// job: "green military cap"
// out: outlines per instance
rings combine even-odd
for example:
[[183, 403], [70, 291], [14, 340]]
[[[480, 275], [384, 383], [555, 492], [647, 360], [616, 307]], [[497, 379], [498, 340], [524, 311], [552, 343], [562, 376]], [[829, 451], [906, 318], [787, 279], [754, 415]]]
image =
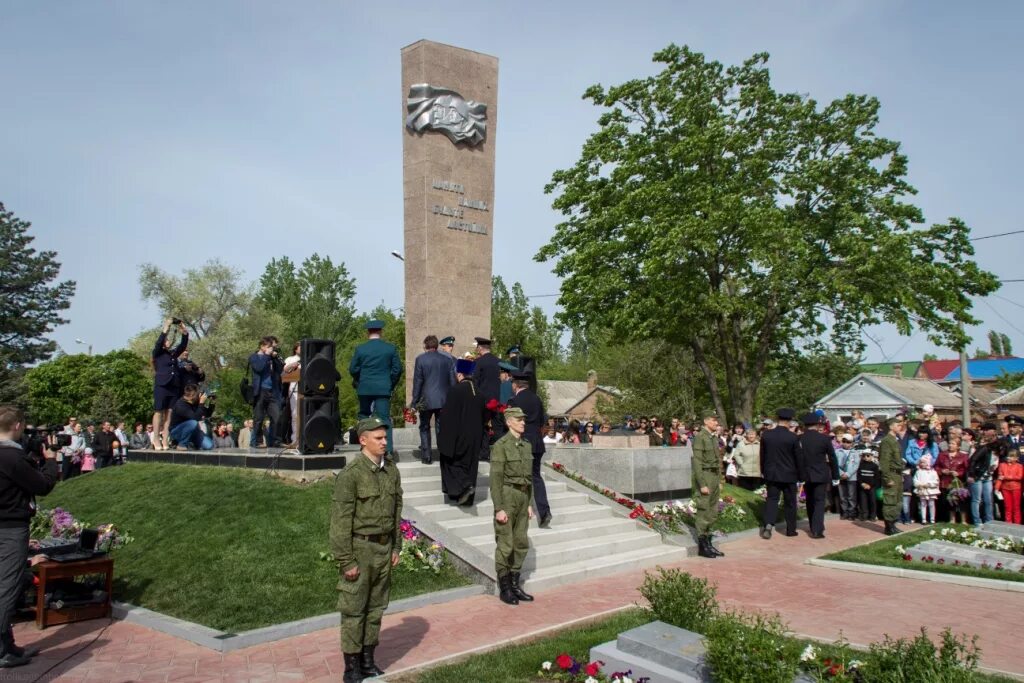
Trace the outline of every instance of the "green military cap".
[[372, 416], [359, 421], [356, 428], [357, 434], [361, 435], [366, 432], [386, 428], [387, 426], [385, 422], [376, 416]]
[[373, 319], [369, 321], [364, 326], [366, 330], [380, 330], [384, 328], [384, 322], [378, 319]]
[[701, 413], [702, 420], [712, 418], [719, 419], [719, 416], [715, 410], [711, 409], [712, 410], [706, 410]]
[[521, 408], [515, 407], [511, 407], [504, 410], [504, 415], [506, 419], [510, 418], [523, 419], [525, 418], [525, 413]]
[[454, 346], [456, 340], [454, 336], [448, 336], [444, 338], [438, 343], [441, 345], [445, 345]]

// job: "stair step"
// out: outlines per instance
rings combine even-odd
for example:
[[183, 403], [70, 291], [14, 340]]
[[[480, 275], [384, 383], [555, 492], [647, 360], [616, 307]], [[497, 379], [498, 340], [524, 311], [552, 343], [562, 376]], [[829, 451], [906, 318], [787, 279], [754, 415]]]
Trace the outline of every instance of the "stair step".
[[610, 671], [632, 671], [632, 680], [644, 678], [661, 683], [700, 683], [704, 679], [693, 676], [688, 672], [676, 671], [652, 661], [620, 650], [614, 640], [591, 648], [589, 659], [603, 661], [605, 670]]
[[[426, 506], [447, 504], [447, 499], [440, 489], [441, 484], [439, 477], [434, 486], [429, 489], [412, 491], [408, 490], [403, 482], [404, 493], [403, 498], [404, 502], [418, 508]], [[477, 503], [489, 500], [490, 494], [489, 486], [485, 484], [478, 484], [476, 488], [476, 495], [475, 499]], [[546, 484], [547, 491], [550, 499], [553, 495], [567, 492], [566, 484], [556, 483]]]
[[[635, 530], [623, 534], [605, 535], [582, 541], [543, 545], [531, 548], [526, 557], [523, 567], [524, 571], [553, 568], [563, 566], [569, 563], [586, 561], [624, 554], [631, 554], [641, 550], [656, 547], [664, 549], [659, 534]], [[489, 556], [494, 553], [495, 545], [493, 538], [489, 546], [480, 546], [480, 550]]]
[[[625, 519], [612, 516], [610, 517], [578, 522], [570, 526], [561, 524], [554, 528], [545, 529], [533, 528], [529, 531], [529, 538], [531, 547], [540, 547], [545, 545], [576, 541], [581, 538], [604, 537], [613, 534], [624, 533], [631, 530], [637, 530], [642, 533], [654, 533], [637, 528], [637, 524], [632, 520]], [[495, 540], [493, 530], [489, 530], [488, 533], [463, 538], [469, 544], [480, 547], [485, 546], [493, 547]]]
[[[607, 508], [594, 504], [588, 504], [553, 510], [553, 528], [559, 528], [563, 525], [570, 525], [583, 521], [615, 518]], [[481, 535], [488, 532], [493, 532], [492, 518], [488, 516], [467, 516], [462, 519], [446, 520], [436, 522], [443, 528], [462, 537]], [[538, 528], [539, 521], [536, 517], [531, 522], [531, 528]]]
[[[449, 520], [467, 517], [483, 517], [490, 519], [495, 511], [493, 502], [488, 499], [477, 501], [472, 507], [461, 507], [453, 504], [445, 503], [417, 506], [417, 511], [422, 514], [429, 515], [431, 519], [439, 523]], [[567, 508], [584, 504], [590, 499], [584, 494], [568, 490], [550, 494], [548, 498], [553, 508], [562, 507]]]
[[524, 572], [527, 590], [540, 591], [579, 581], [634, 569], [678, 562], [689, 556], [689, 549], [660, 545], [655, 547], [641, 549], [623, 556], [606, 556], [599, 558], [562, 564], [555, 567], [535, 569], [529, 572]]

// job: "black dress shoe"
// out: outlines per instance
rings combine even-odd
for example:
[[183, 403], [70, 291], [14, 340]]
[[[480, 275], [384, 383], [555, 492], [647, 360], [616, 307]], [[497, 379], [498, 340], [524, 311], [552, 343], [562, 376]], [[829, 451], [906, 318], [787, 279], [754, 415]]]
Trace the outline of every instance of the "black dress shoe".
[[811, 532], [810, 537], [814, 539], [824, 539], [825, 537], [824, 533], [812, 533]]
[[31, 658], [27, 656], [19, 656], [13, 652], [9, 652], [0, 658], [0, 668], [12, 668], [25, 665], [31, 662]]
[[771, 526], [764, 526], [760, 531], [760, 537], [766, 540], [770, 540], [772, 535], [773, 529]]
[[785, 535], [788, 537], [793, 537], [798, 536], [798, 532], [794, 531], [787, 531]]
[[548, 514], [543, 515], [539, 521], [539, 527], [546, 529], [550, 528], [551, 520], [552, 522], [552, 517], [551, 513], [546, 513]]
[[458, 499], [458, 505], [463, 506], [472, 506], [475, 496], [475, 491], [474, 487], [470, 486], [466, 490], [463, 494], [460, 495]]
[[23, 648], [16, 645], [13, 645], [8, 648], [9, 652], [20, 657], [27, 657], [31, 658], [37, 656], [41, 651], [39, 647], [30, 646], [26, 648]]

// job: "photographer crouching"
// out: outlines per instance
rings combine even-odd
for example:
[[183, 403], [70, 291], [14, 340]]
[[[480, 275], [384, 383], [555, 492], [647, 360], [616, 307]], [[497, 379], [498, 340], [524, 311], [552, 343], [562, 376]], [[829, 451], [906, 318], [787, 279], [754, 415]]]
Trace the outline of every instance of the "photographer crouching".
[[215, 397], [209, 397], [205, 394], [201, 394], [197, 385], [191, 384], [185, 386], [182, 397], [175, 403], [171, 411], [170, 424], [170, 436], [178, 445], [198, 450], [213, 450], [213, 440], [209, 435], [203, 432], [201, 425], [214, 411]]
[[24, 574], [27, 565], [29, 544], [29, 523], [36, 510], [35, 496], [48, 494], [55, 486], [58, 476], [56, 456], [60, 449], [55, 435], [47, 435], [41, 443], [42, 463], [37, 463], [32, 455], [20, 443], [25, 427], [24, 415], [15, 406], [3, 405], [0, 409], [0, 669], [26, 665], [39, 650], [26, 650], [15, 645], [12, 627], [12, 617], [24, 588]]

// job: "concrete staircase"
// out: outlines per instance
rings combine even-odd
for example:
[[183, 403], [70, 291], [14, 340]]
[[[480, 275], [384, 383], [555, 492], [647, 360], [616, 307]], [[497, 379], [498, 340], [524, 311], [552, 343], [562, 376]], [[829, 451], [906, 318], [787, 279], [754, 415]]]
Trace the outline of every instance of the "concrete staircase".
[[[539, 529], [537, 518], [531, 522], [529, 537], [531, 548], [523, 568], [524, 587], [535, 591], [637, 568], [672, 563], [688, 556], [691, 549], [663, 543], [659, 534], [627, 517], [610, 502], [606, 504], [588, 490], [551, 472], [544, 473], [553, 519], [550, 529]], [[411, 519], [429, 536], [442, 542], [452, 554], [475, 568], [492, 581], [496, 580], [493, 563], [495, 541], [492, 522], [494, 510], [489, 494], [489, 463], [481, 463], [474, 507], [462, 508], [446, 502], [441, 490], [441, 479], [436, 457], [433, 465], [423, 465], [411, 451], [400, 452], [399, 463], [404, 493], [404, 517]]]

